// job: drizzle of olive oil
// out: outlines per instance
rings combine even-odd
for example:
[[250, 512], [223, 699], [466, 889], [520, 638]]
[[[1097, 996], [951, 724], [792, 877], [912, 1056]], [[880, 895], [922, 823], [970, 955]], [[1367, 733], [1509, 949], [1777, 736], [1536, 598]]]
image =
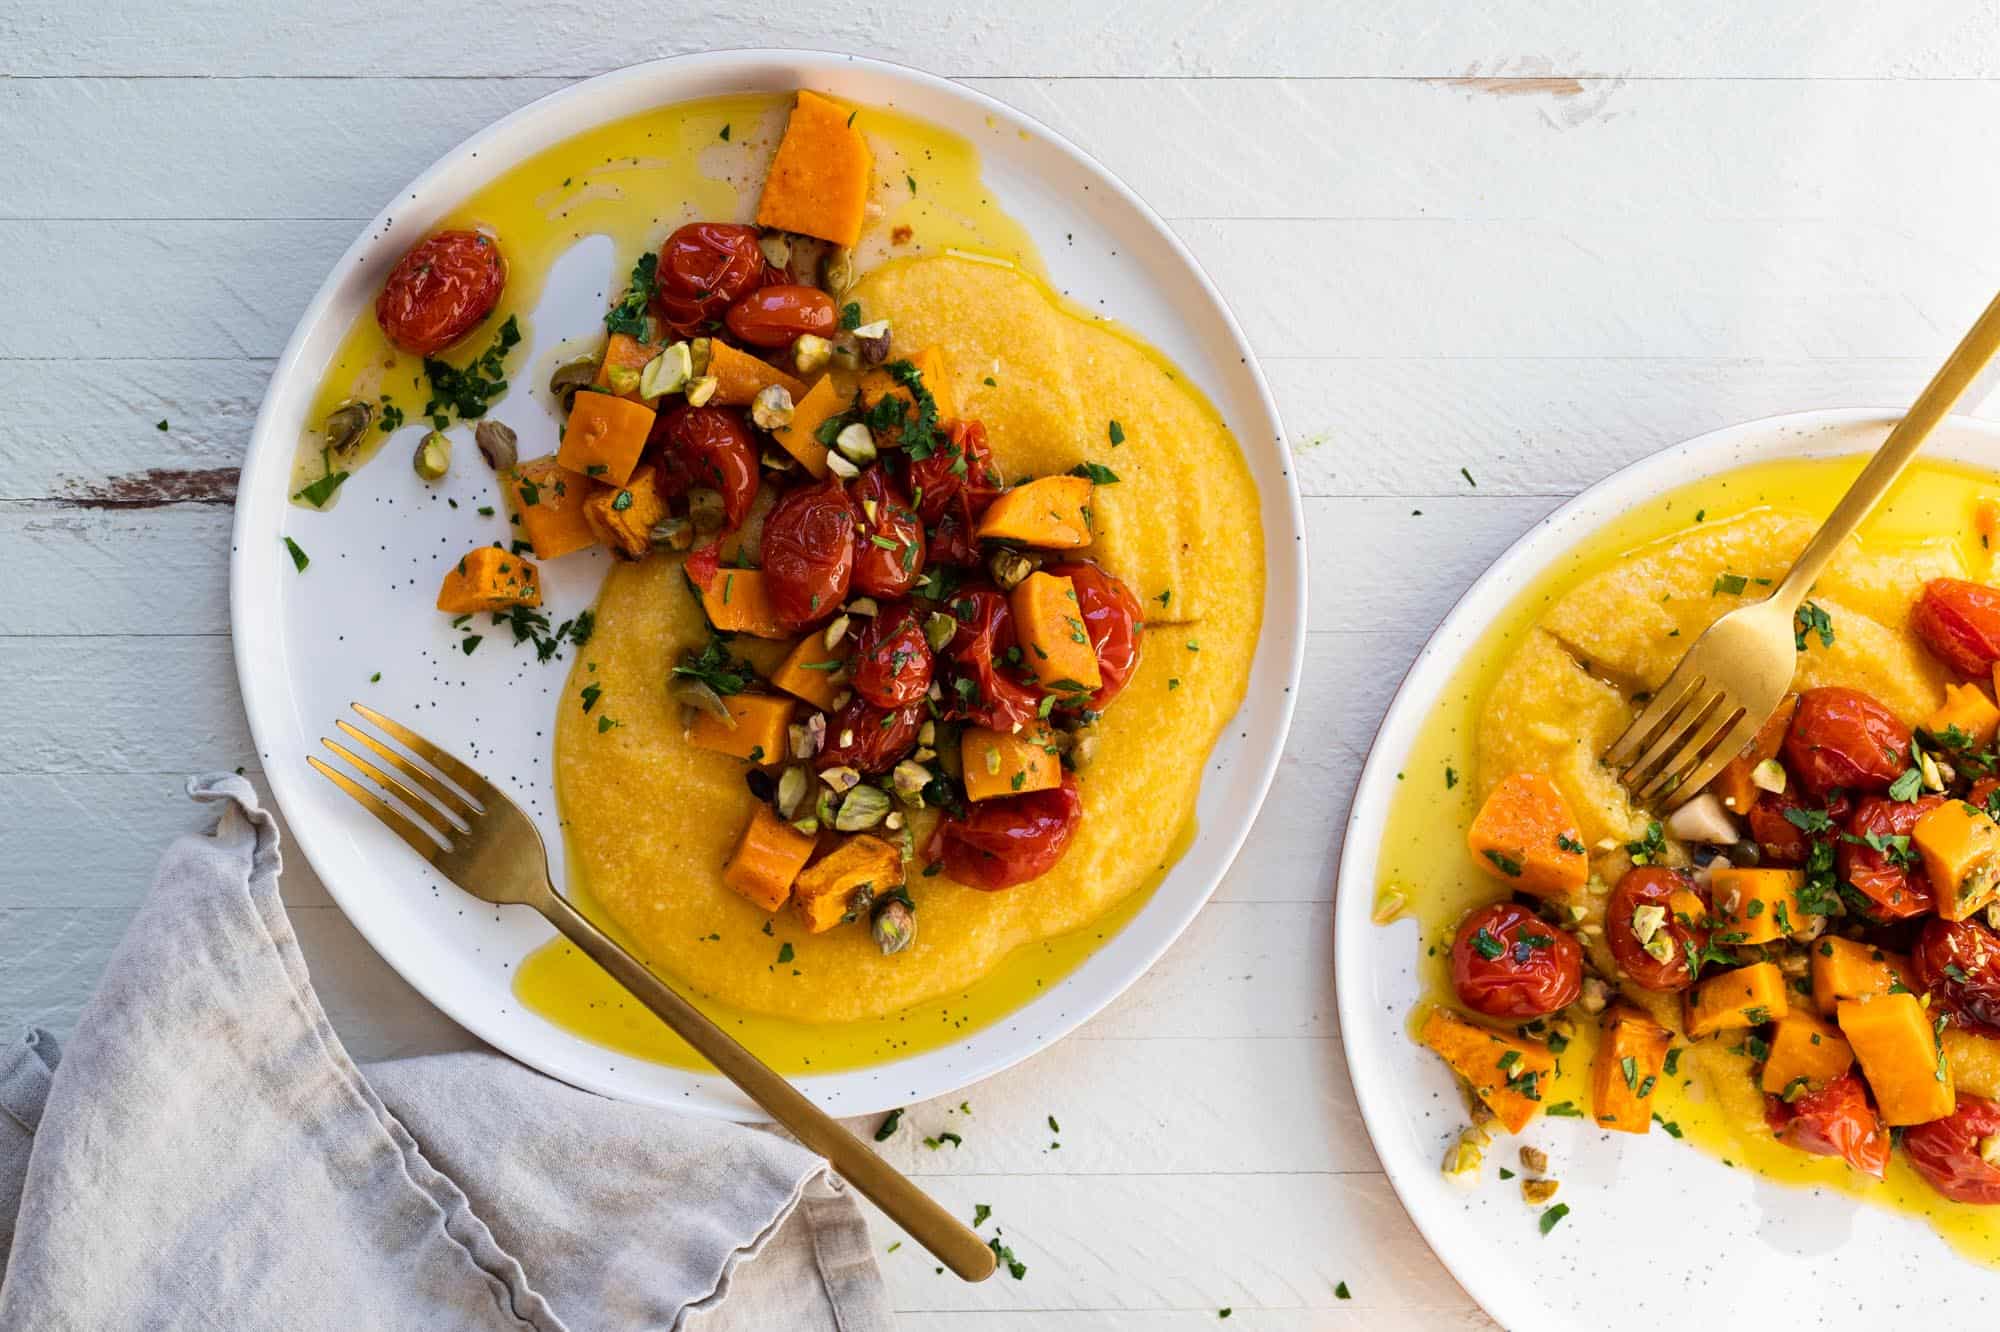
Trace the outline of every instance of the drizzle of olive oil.
[[[1453, 1005], [1448, 953], [1460, 918], [1495, 896], [1494, 884], [1468, 860], [1462, 833], [1475, 815], [1476, 724], [1484, 698], [1517, 646], [1549, 607], [1583, 580], [1644, 546], [1692, 529], [1700, 519], [1719, 520], [1765, 506], [1826, 516], [1867, 459], [1855, 457], [1758, 463], [1665, 493], [1588, 535], [1524, 588], [1495, 619], [1449, 681], [1403, 764], [1404, 779], [1385, 824], [1380, 888], [1400, 888], [1419, 927], [1421, 1000], [1410, 1017], [1411, 1038], [1431, 1004]], [[1976, 1260], [2000, 1266], [2000, 1210], [1952, 1203], [1921, 1181], [1900, 1152], [1893, 1153], [1886, 1182], [1867, 1180], [1836, 1159], [1805, 1154], [1758, 1130], [1746, 1131], [1684, 1054], [1677, 1076], [1665, 1079], [1655, 1098], [1656, 1133], [1671, 1124], [1685, 1142], [1732, 1165], [1791, 1186], [1836, 1190], [1885, 1208], [1924, 1217], [1955, 1249]], [[1976, 501], [1996, 494], [2000, 476], [1967, 467], [1920, 460], [1860, 531], [1871, 547], [1892, 548], [1957, 533], [1966, 567], [1975, 576], [1987, 575], [1993, 558], [1973, 530]], [[1595, 1023], [1584, 1022], [1558, 1061], [1557, 1075], [1543, 1091], [1545, 1104], [1576, 1107], [1580, 1131], [1591, 1132], [1588, 1071], [1596, 1040]]]

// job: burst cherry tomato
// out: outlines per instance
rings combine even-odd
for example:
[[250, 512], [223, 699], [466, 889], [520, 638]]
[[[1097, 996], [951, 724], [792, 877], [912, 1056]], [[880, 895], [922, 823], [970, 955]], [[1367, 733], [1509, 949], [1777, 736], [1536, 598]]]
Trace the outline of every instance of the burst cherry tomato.
[[1988, 1163], [1981, 1152], [1981, 1143], [2000, 1131], [2000, 1103], [1960, 1092], [1954, 1113], [1940, 1120], [1905, 1128], [1902, 1141], [1911, 1166], [1939, 1193], [1955, 1201], [1972, 1204], [2000, 1204], [2000, 1168]]
[[1124, 687], [1138, 664], [1140, 644], [1138, 629], [1144, 616], [1137, 598], [1123, 582], [1094, 563], [1081, 561], [1053, 566], [1047, 570], [1051, 575], [1071, 578], [1099, 666], [1102, 684], [1092, 697], [1090, 707], [1101, 711]]
[[[1883, 921], [1899, 920], [1934, 910], [1934, 893], [1917, 852], [1906, 843], [1891, 843], [1882, 839], [1907, 837], [1922, 816], [1945, 802], [1942, 795], [1930, 795], [1913, 802], [1895, 801], [1876, 796], [1861, 798], [1846, 826], [1851, 840], [1842, 838], [1838, 858], [1841, 876], [1874, 903], [1871, 914]], [[1876, 838], [1886, 849], [1878, 851], [1867, 839]]]
[[1861, 1080], [1850, 1072], [1788, 1104], [1776, 1097], [1766, 1096], [1766, 1122], [1780, 1141], [1804, 1152], [1843, 1158], [1851, 1167], [1878, 1180], [1883, 1179], [1892, 1141], [1869, 1102]]
[[895, 708], [921, 701], [930, 683], [933, 669], [932, 655], [922, 627], [914, 611], [906, 604], [884, 609], [864, 626], [858, 637], [854, 659], [853, 689], [863, 698], [881, 708]]
[[818, 288], [788, 284], [759, 287], [731, 304], [724, 319], [729, 329], [742, 343], [765, 348], [785, 348], [803, 334], [831, 337], [837, 326], [837, 314], [832, 298]]
[[648, 443], [659, 449], [661, 481], [665, 494], [679, 495], [696, 486], [709, 487], [721, 492], [729, 530], [738, 527], [750, 510], [759, 484], [758, 450], [737, 409], [683, 404], [661, 414], [656, 420]]
[[[1605, 936], [1618, 965], [1633, 982], [1649, 991], [1676, 992], [1690, 985], [1695, 978], [1689, 962], [1691, 952], [1698, 955], [1708, 942], [1708, 907], [1690, 878], [1676, 870], [1655, 865], [1630, 869], [1615, 886], [1606, 907]], [[1665, 961], [1649, 952], [1639, 939], [1635, 915], [1646, 907], [1656, 907], [1665, 913], [1649, 938], [1665, 938]], [[1678, 908], [1669, 899], [1677, 892], [1689, 893], [1695, 901], [1682, 898]]]
[[951, 679], [945, 691], [948, 715], [997, 730], [1010, 730], [1038, 715], [1040, 694], [1017, 681], [1002, 665], [1010, 651], [1019, 651], [1007, 599], [992, 587], [976, 587], [959, 590], [944, 607], [959, 623], [945, 651], [952, 662]]
[[1987, 678], [2000, 658], [2000, 589], [1962, 580], [1941, 578], [1928, 581], [1911, 614], [1911, 626], [1933, 654], [1961, 676]]
[[963, 884], [987, 891], [998, 891], [1039, 877], [1052, 869], [1065, 853], [1081, 818], [1082, 802], [1073, 773], [1064, 773], [1059, 787], [975, 803], [964, 817], [948, 817], [941, 822], [929, 849], [949, 877]]
[[1581, 989], [1581, 949], [1571, 935], [1550, 925], [1525, 907], [1503, 901], [1475, 910], [1460, 925], [1451, 953], [1453, 983], [1460, 1000], [1470, 1008], [1491, 1017], [1529, 1019], [1556, 1011], [1577, 1000]]
[[654, 312], [677, 336], [687, 337], [706, 330], [704, 326], [721, 316], [734, 301], [757, 287], [767, 270], [755, 228], [738, 224], [698, 222], [683, 225], [671, 234], [659, 252], [653, 303]]
[[853, 585], [871, 595], [883, 598], [904, 596], [921, 580], [926, 558], [925, 531], [907, 500], [891, 481], [884, 466], [870, 466], [850, 487], [850, 495], [860, 515]]
[[773, 608], [788, 627], [795, 630], [829, 617], [847, 597], [855, 558], [855, 513], [839, 478], [830, 476], [823, 483], [791, 490], [779, 499], [766, 519], [762, 540], [762, 567]]
[[1747, 815], [1754, 840], [1758, 843], [1764, 866], [1802, 866], [1807, 862], [1812, 838], [1793, 818], [1798, 814], [1817, 824], [1817, 814], [1825, 813], [1829, 829], [1837, 828], [1848, 816], [1853, 802], [1844, 794], [1822, 806], [1803, 802], [1796, 793], [1796, 783], [1788, 783], [1788, 789], [1781, 793], [1760, 792]]
[[869, 775], [888, 771], [914, 747], [917, 734], [926, 716], [921, 702], [888, 710], [876, 707], [857, 694], [845, 706], [828, 715], [825, 744], [814, 761], [819, 770], [846, 765]]
[[408, 353], [431, 356], [458, 341], [489, 315], [499, 300], [506, 281], [506, 264], [494, 239], [481, 233], [461, 230], [434, 233], [407, 251], [391, 271], [376, 302], [376, 317], [389, 341]]
[[1911, 954], [1912, 971], [1919, 988], [1931, 995], [1933, 1002], [1952, 1014], [1955, 1023], [1984, 1035], [2000, 1037], [2000, 937], [1981, 923], [1933, 918], [1925, 921]]
[[950, 510], [952, 500], [964, 492], [970, 493], [972, 517], [981, 513], [1002, 488], [1001, 478], [991, 459], [985, 428], [981, 422], [958, 420], [945, 425], [945, 444], [927, 457], [908, 463], [908, 481], [923, 522], [936, 524]]
[[1819, 798], [1836, 787], [1858, 792], [1883, 792], [1908, 766], [1911, 732], [1876, 700], [1861, 691], [1831, 685], [1804, 691], [1783, 745], [1788, 768], [1808, 793]]

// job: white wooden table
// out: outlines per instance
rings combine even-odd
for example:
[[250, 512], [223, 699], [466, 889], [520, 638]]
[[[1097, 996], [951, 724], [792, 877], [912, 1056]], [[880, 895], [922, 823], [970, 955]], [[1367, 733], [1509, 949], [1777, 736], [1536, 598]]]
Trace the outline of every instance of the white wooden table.
[[[1028, 1276], [965, 1288], [882, 1228], [883, 1265], [908, 1327], [963, 1332], [1211, 1327], [1376, 1329], [1487, 1325], [1404, 1219], [1357, 1122], [1332, 1001], [1329, 893], [1350, 784], [1392, 689], [1427, 631], [1486, 563], [1559, 499], [1655, 447], [1739, 419], [1814, 406], [1905, 403], [2000, 282], [2000, 13], [1994, 0], [1639, 6], [1582, 0], [1525, 7], [1429, 0], [1066, 3], [602, 6], [567, 0], [160, 5], [142, 0], [15, 0], [0, 11], [0, 739], [0, 1014], [67, 1031], [123, 928], [165, 839], [199, 820], [177, 792], [188, 771], [256, 765], [229, 659], [226, 563], [234, 476], [271, 364], [310, 294], [364, 220], [434, 156], [492, 119], [576, 78], [656, 54], [730, 46], [807, 45], [880, 55], [960, 78], [1050, 123], [1117, 171], [1169, 219], [1223, 286], [1264, 359], [1297, 449], [1312, 536], [1312, 647], [1292, 745], [1247, 853], [1185, 939], [1121, 1002], [1060, 1046], [950, 1102], [914, 1107], [889, 1150], [961, 1213], [989, 1203]], [[362, 1058], [462, 1047], [469, 1039], [385, 968], [297, 859], [284, 886], [318, 986], [346, 1042]], [[964, 1146], [926, 1152], [917, 1140], [948, 1127]]]

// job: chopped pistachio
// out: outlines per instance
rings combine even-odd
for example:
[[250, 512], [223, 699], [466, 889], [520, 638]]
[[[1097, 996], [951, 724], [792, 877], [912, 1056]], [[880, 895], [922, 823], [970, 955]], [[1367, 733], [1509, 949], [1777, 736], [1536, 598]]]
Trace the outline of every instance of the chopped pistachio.
[[843, 294], [854, 281], [854, 268], [852, 251], [846, 247], [834, 246], [828, 248], [821, 257], [819, 276], [821, 288], [833, 296]]
[[698, 377], [707, 375], [712, 356], [713, 339], [709, 337], [697, 337], [689, 340], [689, 345], [693, 374]]
[[903, 829], [905, 825], [905, 817], [901, 811], [892, 811], [884, 818], [884, 826], [891, 831], [895, 831]]
[[1757, 763], [1751, 772], [1751, 783], [1758, 789], [1780, 795], [1786, 790], [1788, 775], [1783, 765], [1776, 758], [1766, 758]]
[[848, 792], [859, 786], [862, 776], [855, 768], [845, 765], [839, 765], [822, 770], [819, 775], [825, 784], [836, 792]]
[[879, 788], [865, 784], [857, 784], [848, 790], [839, 808], [835, 821], [836, 830], [844, 832], [857, 832], [878, 826], [890, 811], [890, 797]]
[[1712, 845], [1727, 846], [1739, 840], [1737, 827], [1714, 792], [1703, 792], [1674, 810], [1665, 821], [1665, 831], [1677, 839]]
[[323, 439], [325, 446], [335, 454], [343, 454], [358, 445], [373, 422], [375, 413], [372, 404], [351, 400], [328, 414], [323, 426]]
[[1386, 925], [1399, 917], [1408, 905], [1407, 893], [1398, 885], [1389, 885], [1379, 891], [1371, 915], [1371, 920], [1378, 925]]
[[922, 793], [931, 779], [931, 772], [921, 763], [905, 758], [897, 764], [892, 773], [892, 784], [897, 795], [914, 808], [923, 808]]
[[1978, 1143], [1978, 1151], [1981, 1159], [1989, 1165], [2000, 1165], [2000, 1134], [1992, 1134], [1981, 1138]]
[[788, 744], [793, 757], [803, 760], [812, 758], [819, 753], [824, 743], [827, 722], [823, 713], [814, 712], [804, 722], [791, 724], [788, 728]]
[[685, 341], [678, 341], [665, 348], [645, 366], [641, 376], [640, 389], [641, 396], [649, 401], [684, 390], [693, 376], [693, 359], [689, 344]]
[[879, 454], [872, 432], [865, 423], [853, 422], [841, 429], [835, 437], [835, 449], [847, 460], [857, 465], [874, 461]]
[[610, 367], [606, 373], [607, 386], [614, 395], [625, 395], [641, 389], [642, 375], [640, 369], [622, 365]]
[[685, 396], [688, 403], [694, 406], [702, 406], [709, 402], [719, 388], [719, 379], [710, 375], [701, 375], [688, 382], [685, 391]]
[[489, 467], [497, 471], [513, 468], [518, 460], [517, 434], [511, 428], [496, 420], [484, 418], [475, 425], [474, 438], [476, 446]]
[[726, 504], [720, 492], [711, 488], [698, 487], [688, 491], [689, 519], [698, 533], [706, 534], [721, 531], [727, 520]]
[[792, 827], [804, 835], [811, 836], [818, 834], [820, 822], [817, 816], [808, 816], [792, 821]]
[[1548, 1164], [1548, 1157], [1544, 1150], [1523, 1143], [1519, 1149], [1518, 1158], [1523, 1169], [1538, 1174], [1546, 1171]]
[[789, 264], [792, 251], [792, 244], [789, 236], [781, 231], [766, 231], [758, 238], [758, 245], [767, 263], [776, 268], [785, 268]]
[[1631, 922], [1633, 933], [1642, 946], [1654, 938], [1666, 921], [1668, 912], [1662, 904], [1646, 904], [1635, 908]]
[[906, 949], [914, 939], [916, 931], [914, 911], [898, 898], [889, 898], [882, 901], [875, 910], [871, 926], [872, 937], [883, 955], [892, 955]]
[[984, 757], [984, 764], [986, 771], [989, 775], [997, 775], [1001, 767], [1001, 759], [998, 749], [989, 745], [986, 749]]
[[936, 744], [936, 725], [934, 721], [927, 720], [921, 724], [917, 736], [919, 745], [927, 747]]
[[829, 650], [835, 649], [845, 639], [852, 625], [852, 619], [849, 614], [843, 613], [834, 617], [828, 624], [823, 635], [824, 646]]
[[844, 608], [847, 613], [867, 617], [876, 617], [880, 612], [880, 605], [874, 598], [866, 596], [859, 596], [850, 600]]
[[826, 455], [825, 462], [830, 472], [843, 480], [852, 480], [860, 476], [860, 469], [837, 451], [831, 451]]
[[776, 797], [776, 809], [781, 818], [788, 820], [796, 816], [810, 789], [810, 781], [806, 768], [796, 765], [792, 765], [785, 768], [780, 777]]
[[957, 628], [957, 622], [954, 616], [945, 612], [931, 612], [925, 619], [924, 631], [926, 640], [933, 651], [942, 651], [955, 635]]
[[790, 391], [781, 384], [773, 384], [760, 389], [751, 403], [751, 419], [756, 426], [765, 430], [776, 430], [790, 424], [794, 415], [794, 405]]
[[1073, 767], [1080, 770], [1088, 766], [1093, 758], [1098, 746], [1098, 738], [1093, 728], [1076, 732], [1068, 754]]
[[681, 551], [690, 550], [695, 535], [692, 523], [685, 518], [669, 517], [654, 525], [650, 531], [650, 539], [653, 547]]
[[858, 371], [861, 367], [860, 352], [850, 332], [837, 335], [832, 345], [831, 362], [834, 367], [847, 371]]
[[1447, 1148], [1440, 1170], [1447, 1181], [1462, 1187], [1470, 1187], [1477, 1183], [1490, 1137], [1486, 1130], [1477, 1126], [1471, 1126], [1462, 1131]]
[[1522, 1197], [1527, 1204], [1539, 1206], [1550, 1201], [1558, 1191], [1560, 1186], [1559, 1181], [1552, 1179], [1531, 1179], [1523, 1178], [1520, 1182]]
[[871, 365], [880, 365], [888, 359], [891, 347], [891, 331], [889, 320], [878, 320], [858, 327], [852, 331], [862, 362]]
[[1608, 1004], [1609, 990], [1605, 982], [1597, 977], [1585, 977], [1582, 983], [1580, 1001], [1586, 1013], [1593, 1015], [1600, 1014]]
[[560, 365], [553, 373], [549, 382], [550, 391], [565, 412], [569, 410], [576, 392], [591, 387], [595, 382], [598, 364], [594, 358], [579, 358]]
[[803, 334], [795, 340], [792, 349], [794, 364], [797, 373], [802, 376], [811, 376], [826, 368], [832, 358], [833, 346], [831, 340], [812, 334]]
[[1934, 792], [1943, 792], [1947, 787], [1950, 781], [1945, 774], [1945, 765], [1941, 765], [1928, 751], [1922, 751], [1919, 756], [1924, 789]]
[[1001, 547], [992, 552], [988, 560], [989, 571], [1001, 591], [1011, 591], [1036, 570], [1036, 561], [1031, 557], [1017, 550]]
[[719, 693], [705, 682], [688, 678], [677, 678], [670, 689], [671, 696], [686, 707], [705, 713], [721, 722], [729, 729], [736, 729], [736, 720]]
[[443, 477], [449, 469], [451, 446], [449, 439], [440, 431], [433, 430], [426, 433], [418, 444], [413, 456], [413, 468], [423, 480], [434, 481]]

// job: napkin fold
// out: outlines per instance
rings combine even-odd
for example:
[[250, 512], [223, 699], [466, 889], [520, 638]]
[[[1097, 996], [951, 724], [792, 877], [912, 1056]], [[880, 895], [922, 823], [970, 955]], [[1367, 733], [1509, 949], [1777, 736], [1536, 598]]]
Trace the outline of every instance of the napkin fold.
[[50, 1329], [169, 1328], [426, 1329], [770, 1328], [881, 1332], [894, 1328], [859, 1206], [817, 1156], [773, 1133], [623, 1104], [571, 1088], [488, 1051], [356, 1065], [319, 1006], [278, 893], [278, 830], [239, 775], [191, 780], [190, 796], [221, 806], [214, 833], [177, 840], [64, 1050], [35, 1030], [0, 1051], [0, 1327]]

